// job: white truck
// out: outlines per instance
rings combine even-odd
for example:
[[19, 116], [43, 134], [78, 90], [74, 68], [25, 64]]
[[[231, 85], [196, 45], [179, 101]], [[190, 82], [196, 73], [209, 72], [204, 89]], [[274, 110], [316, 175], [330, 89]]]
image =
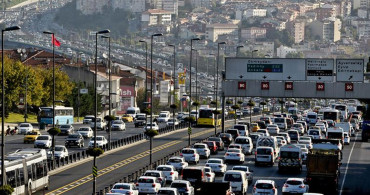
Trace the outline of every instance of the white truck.
[[279, 161], [278, 167], [280, 172], [284, 170], [287, 171], [294, 169], [301, 173], [302, 169], [302, 152], [300, 147], [293, 145], [286, 145], [280, 148]]
[[335, 126], [336, 127], [342, 128], [345, 133], [346, 131], [349, 135], [354, 136], [355, 136], [355, 132], [351, 123], [349, 122], [338, 122], [340, 123], [336, 123]]

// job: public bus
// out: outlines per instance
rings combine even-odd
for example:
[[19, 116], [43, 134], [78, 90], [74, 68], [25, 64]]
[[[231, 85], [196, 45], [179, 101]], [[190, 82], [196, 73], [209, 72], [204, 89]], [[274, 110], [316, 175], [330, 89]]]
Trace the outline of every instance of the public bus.
[[198, 126], [212, 126], [214, 127], [215, 125], [220, 126], [221, 124], [221, 118], [220, 116], [217, 120], [216, 117], [216, 115], [212, 112], [216, 109], [214, 108], [200, 108], [199, 111], [199, 117], [197, 123]]
[[340, 121], [341, 112], [339, 110], [333, 109], [326, 109], [318, 111], [323, 114], [323, 120], [332, 120], [337, 123], [337, 122], [341, 122]]
[[[73, 120], [74, 112], [72, 107], [56, 106], [55, 109], [55, 124], [58, 125], [73, 124]], [[53, 124], [53, 107], [40, 107], [39, 111], [38, 120], [39, 123], [43, 123], [47, 125], [52, 124]]]
[[341, 120], [346, 120], [348, 117], [348, 110], [347, 105], [340, 104], [336, 104], [338, 105], [335, 105], [335, 109], [340, 111], [341, 113], [341, 117], [340, 115]]
[[[6, 178], [7, 184], [11, 186], [15, 191], [11, 194], [17, 195], [30, 194], [34, 193], [39, 190], [48, 189], [49, 185], [49, 179], [47, 161], [47, 154], [45, 149], [26, 148], [24, 149], [20, 149], [13, 153], [8, 154], [5, 158], [5, 164]], [[2, 174], [0, 168], [0, 176]]]

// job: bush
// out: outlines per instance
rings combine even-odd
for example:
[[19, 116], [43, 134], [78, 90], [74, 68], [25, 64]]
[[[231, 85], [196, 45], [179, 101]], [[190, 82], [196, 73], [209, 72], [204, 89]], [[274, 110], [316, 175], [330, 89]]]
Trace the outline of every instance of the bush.
[[144, 132], [146, 136], [147, 135], [149, 137], [153, 137], [158, 135], [159, 134], [157, 130], [149, 130], [151, 129], [147, 130]]
[[240, 106], [238, 105], [233, 105], [231, 108], [235, 110], [240, 109]]
[[229, 105], [233, 103], [232, 102], [231, 100], [227, 100], [226, 103], [227, 104]]
[[11, 195], [14, 191], [14, 189], [9, 185], [3, 185], [5, 186], [0, 186], [0, 195]]
[[61, 131], [58, 127], [54, 127], [52, 128], [47, 131], [50, 135], [54, 136], [59, 134], [60, 132], [61, 134]]
[[198, 105], [199, 107], [200, 103], [196, 101], [192, 103], [192, 105], [197, 107]]
[[243, 104], [243, 101], [238, 100], [240, 101], [236, 102], [239, 104]]
[[175, 104], [171, 104], [170, 107], [172, 109], [177, 109], [178, 106]]
[[88, 148], [86, 152], [87, 152], [88, 155], [93, 156], [99, 156], [104, 153], [104, 150], [100, 148]]
[[215, 110], [211, 111], [214, 112], [212, 113], [217, 115], [221, 114], [221, 111], [220, 110]]
[[216, 104], [216, 101], [211, 101], [211, 104], [214, 105]]
[[255, 106], [255, 102], [251, 101], [249, 101], [247, 105], [250, 107], [254, 107]]
[[106, 115], [104, 118], [105, 120], [109, 122], [115, 120], [115, 116], [111, 115]]
[[148, 115], [149, 114], [151, 113], [151, 109], [149, 108], [147, 108], [142, 111], [142, 112]]
[[262, 102], [261, 101], [260, 105], [264, 106], [268, 104], [266, 102]]
[[183, 120], [186, 122], [192, 122], [190, 123], [195, 122], [195, 120], [196, 120], [194, 116], [189, 116], [191, 117], [187, 117]]

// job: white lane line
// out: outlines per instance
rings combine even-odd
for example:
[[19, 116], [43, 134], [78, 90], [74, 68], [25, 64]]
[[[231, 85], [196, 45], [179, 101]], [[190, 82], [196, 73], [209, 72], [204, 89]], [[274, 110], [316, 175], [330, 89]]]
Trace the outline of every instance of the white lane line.
[[350, 161], [353, 150], [357, 140], [357, 136], [358, 138], [357, 134], [356, 134], [354, 143], [351, 150], [348, 158], [347, 163], [345, 170], [345, 172], [341, 186], [339, 195], [342, 195], [344, 184], [345, 182], [348, 169], [348, 168]]

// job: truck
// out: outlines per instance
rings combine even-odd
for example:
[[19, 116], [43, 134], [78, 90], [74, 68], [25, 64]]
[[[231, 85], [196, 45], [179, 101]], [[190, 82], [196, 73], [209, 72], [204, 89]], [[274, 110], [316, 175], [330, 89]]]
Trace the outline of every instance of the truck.
[[293, 169], [300, 173], [301, 173], [302, 169], [302, 152], [300, 147], [294, 145], [288, 144], [290, 145], [286, 145], [280, 148], [279, 160], [278, 167], [279, 172], [292, 170]]
[[312, 148], [309, 152], [307, 158], [307, 166], [306, 164], [307, 171], [306, 180], [309, 186], [310, 186], [310, 190], [316, 191], [317, 190], [323, 191], [324, 190], [330, 192], [338, 192], [338, 183], [340, 172], [341, 161], [342, 157], [341, 152], [337, 145], [330, 140], [315, 140]]

